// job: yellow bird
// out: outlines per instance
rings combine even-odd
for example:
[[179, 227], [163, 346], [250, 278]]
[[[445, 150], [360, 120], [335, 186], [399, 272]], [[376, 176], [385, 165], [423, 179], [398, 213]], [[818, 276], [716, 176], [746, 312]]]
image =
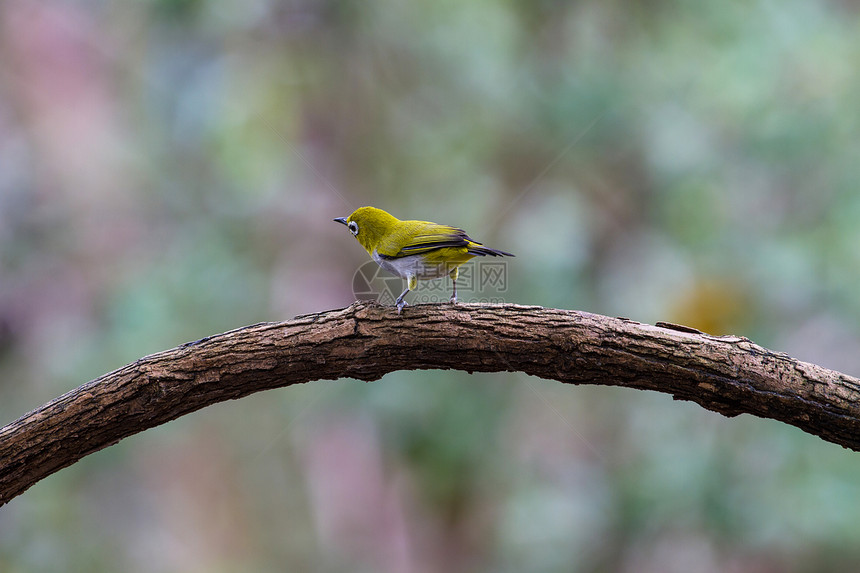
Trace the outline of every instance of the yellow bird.
[[435, 279], [447, 275], [451, 277], [453, 286], [452, 302], [457, 302], [456, 283], [460, 266], [476, 256], [515, 256], [508, 252], [488, 248], [470, 238], [462, 229], [426, 221], [400, 220], [381, 209], [365, 206], [356, 210], [347, 217], [337, 217], [334, 221], [344, 224], [380, 267], [399, 276], [407, 281], [407, 287], [396, 300], [398, 314], [406, 303], [404, 299], [408, 292], [416, 288], [418, 279]]

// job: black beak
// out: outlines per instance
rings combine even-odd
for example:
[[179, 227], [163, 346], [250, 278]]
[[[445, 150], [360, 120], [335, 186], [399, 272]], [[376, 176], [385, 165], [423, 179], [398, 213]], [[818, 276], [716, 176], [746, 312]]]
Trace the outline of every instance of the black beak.
[[339, 217], [334, 219], [333, 220], [333, 221], [341, 223], [345, 225], [348, 225], [346, 217]]

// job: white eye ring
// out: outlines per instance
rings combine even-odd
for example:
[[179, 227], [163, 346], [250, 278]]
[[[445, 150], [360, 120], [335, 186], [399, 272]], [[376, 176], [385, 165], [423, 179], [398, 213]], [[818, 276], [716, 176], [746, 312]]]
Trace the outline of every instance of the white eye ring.
[[355, 236], [357, 236], [359, 229], [357, 223], [354, 221], [352, 221], [348, 223], [348, 228], [351, 233]]

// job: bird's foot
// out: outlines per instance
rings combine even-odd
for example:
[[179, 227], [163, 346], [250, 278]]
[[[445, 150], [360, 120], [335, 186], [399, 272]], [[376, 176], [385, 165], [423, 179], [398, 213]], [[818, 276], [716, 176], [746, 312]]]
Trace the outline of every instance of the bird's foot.
[[408, 305], [408, 303], [404, 300], [398, 300], [396, 303], [397, 311], [400, 315], [403, 307]]

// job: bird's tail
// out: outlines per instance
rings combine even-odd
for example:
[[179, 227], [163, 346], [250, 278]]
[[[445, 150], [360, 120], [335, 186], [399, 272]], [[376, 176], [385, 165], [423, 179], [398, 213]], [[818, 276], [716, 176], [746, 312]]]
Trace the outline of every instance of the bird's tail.
[[471, 243], [468, 248], [468, 253], [473, 255], [480, 256], [510, 256], [512, 257], [516, 255], [503, 251], [486, 247], [478, 243]]

